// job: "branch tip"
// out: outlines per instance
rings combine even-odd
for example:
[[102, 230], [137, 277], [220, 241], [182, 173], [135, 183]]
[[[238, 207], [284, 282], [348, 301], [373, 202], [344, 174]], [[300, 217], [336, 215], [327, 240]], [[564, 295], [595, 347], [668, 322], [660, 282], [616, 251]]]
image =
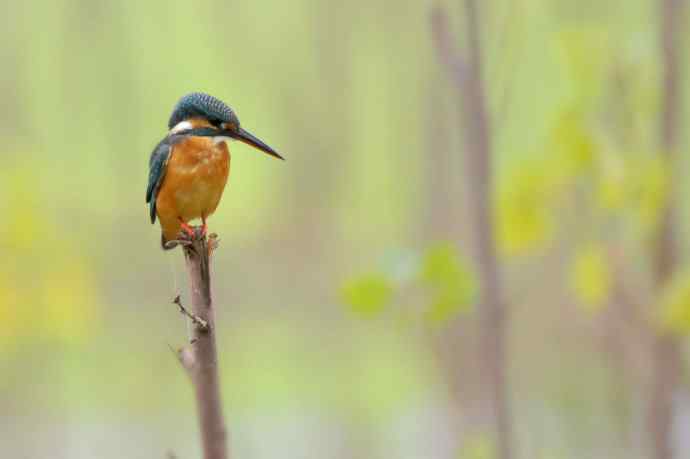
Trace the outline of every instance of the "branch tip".
[[463, 87], [466, 81], [468, 72], [466, 58], [458, 50], [454, 44], [454, 40], [450, 31], [448, 16], [444, 8], [437, 5], [432, 8], [431, 15], [431, 31], [434, 44], [439, 59], [459, 87]]
[[211, 233], [208, 237], [208, 242], [207, 240], [209, 255], [214, 251], [218, 249], [220, 241], [219, 236], [215, 233]]

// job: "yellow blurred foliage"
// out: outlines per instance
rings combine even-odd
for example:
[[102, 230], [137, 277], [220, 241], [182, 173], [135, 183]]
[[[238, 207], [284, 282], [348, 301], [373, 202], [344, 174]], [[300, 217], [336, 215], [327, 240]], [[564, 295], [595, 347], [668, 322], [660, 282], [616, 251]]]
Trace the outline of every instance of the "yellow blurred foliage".
[[19, 306], [19, 300], [16, 290], [12, 287], [13, 281], [8, 271], [0, 271], [0, 349], [6, 349], [13, 344], [16, 334], [20, 327]]
[[617, 153], [612, 151], [604, 154], [599, 162], [597, 182], [597, 203], [601, 209], [611, 212], [623, 211], [633, 219], [635, 226], [647, 231], [653, 229], [658, 222], [659, 216], [666, 203], [668, 195], [668, 171], [665, 160], [659, 155], [654, 155], [643, 153]]
[[492, 459], [496, 457], [496, 449], [494, 444], [491, 440], [490, 436], [486, 435], [473, 435], [465, 439], [459, 453], [458, 458], [461, 459]]
[[565, 108], [550, 134], [549, 145], [547, 154], [549, 158], [553, 158], [553, 162], [549, 168], [559, 182], [569, 182], [574, 178], [585, 172], [591, 171], [594, 164], [597, 151], [597, 147], [590, 131], [586, 125], [580, 110], [576, 106]]
[[385, 275], [377, 273], [373, 273], [348, 281], [342, 288], [341, 293], [343, 300], [353, 312], [365, 317], [374, 317], [381, 313], [389, 304], [394, 294], [394, 289], [392, 284]]
[[431, 302], [425, 313], [426, 319], [435, 324], [445, 324], [459, 314], [469, 312], [472, 308], [473, 302], [477, 294], [477, 281], [472, 270], [466, 262], [460, 258], [456, 247], [452, 244], [445, 243], [431, 247], [424, 257], [421, 268], [420, 276], [423, 283], [430, 288]]
[[46, 223], [38, 211], [38, 194], [32, 186], [36, 184], [37, 179], [35, 170], [27, 166], [12, 166], [0, 173], [0, 195], [8, 198], [0, 202], [0, 208], [5, 224], [0, 225], [0, 245], [7, 245], [11, 249], [23, 251], [32, 249], [34, 241], [42, 239], [46, 236]]
[[42, 292], [43, 313], [41, 317], [42, 327], [45, 334], [66, 343], [72, 343], [79, 342], [89, 337], [98, 324], [99, 311], [97, 294], [94, 287], [95, 281], [87, 270], [83, 260], [74, 259], [65, 260], [60, 271], [51, 273], [44, 280]]
[[624, 208], [630, 204], [630, 188], [628, 167], [621, 157], [617, 152], [611, 151], [602, 154], [599, 163], [596, 190], [596, 199], [600, 207], [607, 211], [616, 211]]
[[665, 287], [661, 295], [661, 306], [659, 310], [660, 317], [659, 318], [663, 328], [678, 334], [686, 334], [690, 332], [690, 269], [687, 268], [676, 273]]
[[635, 208], [639, 222], [644, 228], [649, 229], [655, 228], [659, 221], [659, 217], [666, 205], [668, 197], [668, 173], [668, 165], [664, 158], [659, 154], [651, 156], [646, 156], [639, 159], [632, 167], [631, 173], [633, 178], [636, 202]]
[[590, 244], [579, 249], [576, 253], [573, 262], [570, 275], [570, 282], [572, 288], [584, 307], [591, 312], [597, 312], [604, 307], [612, 286], [613, 278], [610, 266], [607, 260], [606, 251], [602, 245], [598, 244]]
[[497, 216], [496, 235], [500, 251], [505, 255], [513, 256], [528, 253], [547, 245], [551, 242], [555, 228], [555, 222], [551, 210], [551, 204], [558, 194], [558, 184], [550, 174], [550, 168], [528, 166], [518, 170], [500, 186], [496, 212]]
[[599, 151], [599, 147], [584, 119], [581, 107], [577, 104], [571, 104], [564, 107], [551, 130], [547, 140], [543, 160], [529, 164], [522, 164], [517, 168], [504, 180], [499, 180], [499, 196], [497, 206], [497, 237], [500, 250], [505, 255], [522, 255], [548, 245], [552, 240], [556, 225], [552, 208], [578, 178], [594, 171]]
[[66, 239], [56, 240], [59, 229], [48, 213], [38, 203], [42, 202], [40, 193], [33, 184], [37, 181], [36, 175], [28, 167], [7, 167], [0, 175], [0, 193], [4, 196], [21, 198], [0, 201], [0, 208], [7, 223], [0, 226], [0, 246], [5, 254], [4, 272], [0, 270], [0, 341], [3, 345], [0, 353], [11, 353], [20, 340], [57, 340], [64, 343], [78, 342], [92, 335], [91, 331], [98, 328], [98, 313], [100, 306], [95, 280], [89, 269], [89, 259]]
[[576, 98], [586, 101], [596, 97], [601, 87], [612, 61], [611, 56], [612, 52], [610, 27], [600, 24], [579, 24], [575, 26], [565, 26], [559, 31], [557, 41], [564, 63], [569, 71], [570, 79], [576, 93]]

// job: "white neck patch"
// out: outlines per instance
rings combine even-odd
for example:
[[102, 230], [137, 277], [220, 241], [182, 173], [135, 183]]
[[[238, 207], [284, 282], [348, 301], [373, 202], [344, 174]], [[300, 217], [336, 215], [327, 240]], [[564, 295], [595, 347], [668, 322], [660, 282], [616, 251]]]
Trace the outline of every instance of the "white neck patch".
[[230, 137], [226, 136], [214, 136], [213, 139], [214, 144], [218, 144], [224, 142], [234, 140]]
[[170, 131], [171, 134], [173, 134], [186, 130], [192, 129], [193, 127], [190, 121], [182, 121], [173, 127]]

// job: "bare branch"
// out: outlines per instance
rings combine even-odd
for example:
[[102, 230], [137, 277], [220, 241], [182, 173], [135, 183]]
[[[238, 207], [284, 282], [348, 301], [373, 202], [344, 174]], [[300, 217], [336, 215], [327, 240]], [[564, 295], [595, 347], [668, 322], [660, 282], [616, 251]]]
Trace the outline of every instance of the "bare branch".
[[[672, 175], [669, 179], [670, 192], [655, 239], [652, 253], [655, 281], [658, 291], [662, 290], [678, 266], [678, 258], [679, 234], [677, 222], [677, 199], [674, 195], [674, 186], [679, 179], [674, 173], [678, 155], [680, 127], [679, 119], [682, 100], [680, 88], [681, 82], [680, 66], [681, 39], [684, 31], [682, 19], [684, 2], [679, 0], [658, 0], [659, 15], [660, 19], [659, 30], [660, 53], [662, 58], [663, 92], [661, 114], [659, 122], [660, 143], [663, 149], [662, 154], [667, 161]], [[656, 334], [652, 347], [654, 368], [652, 372], [653, 380], [650, 386], [649, 404], [647, 415], [648, 428], [652, 436], [652, 457], [656, 459], [672, 459], [675, 454], [673, 446], [673, 401], [681, 377], [682, 355], [679, 339], [660, 330], [653, 330]]]
[[177, 359], [190, 377], [195, 393], [204, 459], [228, 459], [228, 454], [226, 429], [222, 409], [214, 322], [215, 318], [211, 290], [210, 256], [218, 246], [218, 236], [212, 233], [207, 240], [200, 228], [195, 228], [194, 235], [190, 237], [181, 236], [180, 240], [172, 242], [183, 247], [185, 260], [190, 281], [191, 309], [184, 308], [179, 294], [172, 302], [178, 306], [180, 313], [189, 318], [193, 324], [190, 344], [177, 350], [171, 348]]
[[438, 55], [447, 68], [456, 85], [463, 124], [465, 147], [465, 175], [467, 206], [470, 217], [474, 260], [479, 279], [480, 289], [478, 310], [481, 324], [481, 346], [487, 356], [483, 359], [482, 377], [487, 389], [481, 410], [490, 420], [498, 448], [498, 458], [511, 459], [513, 455], [513, 442], [507, 376], [506, 338], [508, 317], [503, 295], [503, 283], [500, 272], [491, 208], [493, 201], [492, 141], [491, 128], [482, 73], [482, 53], [479, 29], [480, 20], [476, 0], [465, 0], [467, 57], [461, 56], [455, 48], [449, 31], [447, 15], [444, 10], [437, 8], [432, 12], [432, 31]]
[[204, 457], [204, 459], [228, 459], [227, 436], [221, 401], [217, 351], [214, 325], [215, 315], [212, 298], [211, 287], [210, 255], [217, 246], [217, 238], [214, 234], [208, 241], [197, 228], [191, 245], [183, 246], [186, 265], [190, 280], [191, 308], [190, 316], [197, 326], [192, 328], [192, 344], [180, 350], [179, 358], [184, 367], [190, 372], [195, 391]]

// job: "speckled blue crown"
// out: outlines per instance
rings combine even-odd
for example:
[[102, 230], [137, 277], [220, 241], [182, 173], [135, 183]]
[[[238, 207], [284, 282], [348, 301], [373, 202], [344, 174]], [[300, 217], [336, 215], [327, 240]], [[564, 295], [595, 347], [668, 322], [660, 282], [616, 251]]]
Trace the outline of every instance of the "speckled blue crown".
[[199, 117], [207, 119], [213, 124], [227, 123], [239, 126], [239, 120], [233, 111], [224, 103], [220, 100], [208, 94], [196, 92], [183, 96], [177, 103], [174, 108], [168, 123], [169, 130], [179, 123], [190, 118]]

